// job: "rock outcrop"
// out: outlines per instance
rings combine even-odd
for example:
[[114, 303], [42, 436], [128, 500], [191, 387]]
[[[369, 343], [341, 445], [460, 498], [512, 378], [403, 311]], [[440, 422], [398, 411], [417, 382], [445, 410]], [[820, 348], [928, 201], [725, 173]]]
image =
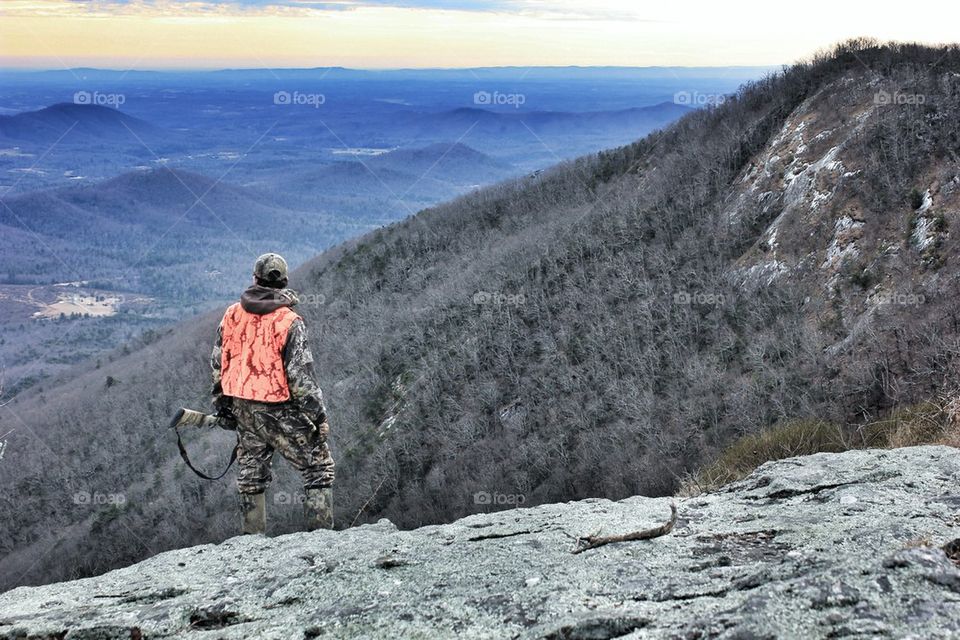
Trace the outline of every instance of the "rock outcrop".
[[39, 587], [22, 587], [0, 595], [0, 638], [304, 638], [327, 637], [398, 638], [613, 638], [956, 637], [960, 632], [960, 578], [953, 541], [960, 535], [960, 452], [944, 446], [815, 455], [767, 463], [747, 478], [715, 493], [678, 500], [679, 518], [672, 533], [652, 540], [611, 544], [573, 555], [575, 537], [598, 532], [611, 535], [655, 526], [667, 519], [671, 500], [637, 497], [617, 502], [599, 499], [474, 515], [450, 524], [400, 532], [387, 521], [343, 531], [233, 538], [223, 543], [162, 553], [136, 565], [93, 578]]

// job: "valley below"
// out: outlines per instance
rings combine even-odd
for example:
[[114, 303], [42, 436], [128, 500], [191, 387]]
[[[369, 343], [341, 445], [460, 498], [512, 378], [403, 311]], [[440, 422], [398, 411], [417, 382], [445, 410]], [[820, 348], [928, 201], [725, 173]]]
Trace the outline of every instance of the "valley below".
[[[588, 86], [604, 88], [592, 102], [581, 95], [586, 80], [534, 69], [486, 73], [402, 72], [375, 74], [345, 70], [306, 70], [297, 74], [265, 74], [254, 71], [148, 74], [126, 74], [91, 69], [62, 73], [6, 73], [7, 90], [0, 106], [0, 287], [52, 286], [65, 281], [84, 281], [102, 300], [45, 300], [37, 321], [51, 318], [93, 326], [92, 318], [113, 317], [111, 324], [95, 328], [99, 338], [77, 348], [73, 363], [108, 354], [139, 334], [229, 303], [249, 281], [248, 265], [260, 252], [281, 251], [294, 266], [349, 239], [496, 182], [543, 169], [557, 161], [633, 140], [682, 116], [692, 108], [672, 101], [674, 86], [717, 92], [735, 88], [738, 80], [762, 72], [758, 69], [704, 70], [702, 76], [683, 81], [637, 69], [635, 86], [622, 84], [622, 71], [598, 74]], [[62, 352], [41, 327], [21, 326], [20, 301], [12, 289], [0, 301], [0, 327], [13, 333], [31, 360], [27, 368], [15, 363], [25, 355], [0, 352], [6, 382], [4, 397], [65, 372]], [[476, 101], [489, 84], [530, 92], [529, 106], [521, 110]], [[323, 96], [322, 109], [292, 100], [299, 95]], [[109, 107], [93, 97], [111, 98]], [[105, 295], [119, 304], [101, 304]]]

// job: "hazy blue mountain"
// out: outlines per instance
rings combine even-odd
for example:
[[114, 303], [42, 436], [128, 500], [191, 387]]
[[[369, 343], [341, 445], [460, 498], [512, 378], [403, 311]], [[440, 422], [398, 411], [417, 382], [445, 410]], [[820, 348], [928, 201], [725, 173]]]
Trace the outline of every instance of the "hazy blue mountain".
[[452, 197], [468, 189], [509, 177], [519, 172], [517, 168], [460, 143], [436, 143], [422, 148], [398, 149], [374, 155], [365, 155], [361, 152], [342, 154], [344, 160], [300, 172], [293, 172], [279, 180], [276, 190], [308, 191], [322, 197], [340, 193], [357, 195], [370, 190], [382, 196], [410, 196], [419, 201], [428, 201], [435, 198]]
[[[0, 335], [0, 363], [6, 394], [60, 372], [82, 360], [95, 357], [150, 330], [191, 315], [232, 298], [250, 279], [250, 266], [258, 254], [281, 249], [294, 266], [326, 248], [376, 226], [362, 218], [280, 205], [272, 195], [187, 171], [163, 168], [130, 172], [101, 182], [49, 189], [4, 197], [0, 206]], [[99, 299], [105, 306], [88, 302]]]
[[[0, 272], [17, 281], [40, 284], [73, 280], [97, 281], [156, 296], [178, 298], [201, 295], [208, 299], [223, 295], [246, 279], [247, 262], [270, 247], [291, 244], [291, 260], [296, 262], [359, 231], [364, 227], [316, 212], [296, 211], [278, 205], [262, 193], [190, 172], [165, 168], [131, 172], [103, 182], [51, 189], [7, 197], [0, 211], [0, 225], [24, 230], [61, 248], [57, 252], [39, 251], [26, 256], [8, 253], [0, 256]], [[226, 283], [207, 278], [195, 278], [190, 274], [215, 272], [238, 274]]]
[[403, 114], [399, 119], [398, 126], [410, 126], [409, 134], [418, 136], [487, 135], [492, 142], [500, 138], [533, 140], [531, 134], [554, 136], [594, 134], [603, 135], [633, 131], [647, 132], [664, 126], [691, 111], [692, 107], [670, 103], [661, 103], [656, 105], [613, 111], [585, 112], [541, 111], [512, 112], [492, 111], [484, 108], [466, 107], [435, 113], [422, 113], [418, 112]]
[[95, 141], [103, 143], [118, 138], [133, 142], [138, 135], [150, 139], [162, 133], [160, 129], [141, 119], [110, 107], [88, 104], [58, 103], [40, 110], [8, 116], [0, 116], [0, 141], [7, 139], [13, 142], [72, 143]]
[[[97, 182], [139, 167], [163, 165], [214, 176], [230, 172], [230, 181], [266, 188], [290, 168], [314, 168], [343, 160], [342, 151], [353, 148], [388, 150], [421, 148], [430, 144], [459, 142], [528, 173], [557, 161], [625, 143], [673, 121], [701, 103], [694, 101], [684, 104], [677, 96], [696, 95], [708, 98], [731, 94], [746, 77], [758, 77], [766, 68], [671, 69], [667, 68], [526, 68], [357, 71], [339, 68], [168, 72], [85, 69], [38, 72], [2, 72], [6, 90], [0, 97], [0, 113], [8, 116], [0, 130], [0, 190], [26, 191], [77, 181]], [[70, 133], [52, 150], [50, 145], [72, 126]], [[329, 207], [329, 201], [317, 201], [314, 206]]]
[[18, 83], [53, 82], [67, 84], [82, 82], [131, 83], [146, 83], [157, 84], [262, 82], [298, 80], [312, 81], [337, 80], [374, 80], [399, 82], [415, 80], [444, 81], [509, 81], [582, 80], [590, 82], [617, 81], [680, 80], [715, 78], [726, 78], [738, 82], [756, 78], [776, 70], [777, 66], [686, 67], [666, 66], [653, 67], [527, 66], [364, 70], [333, 66], [309, 68], [259, 68], [188, 71], [163, 71], [81, 68], [40, 71], [8, 70], [3, 71], [7, 82]]

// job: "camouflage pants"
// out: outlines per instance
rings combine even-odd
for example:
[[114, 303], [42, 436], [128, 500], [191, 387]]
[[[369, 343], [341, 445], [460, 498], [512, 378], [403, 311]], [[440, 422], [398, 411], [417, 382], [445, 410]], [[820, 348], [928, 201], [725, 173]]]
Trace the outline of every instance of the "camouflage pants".
[[271, 467], [274, 452], [277, 451], [302, 475], [305, 489], [329, 487], [334, 479], [334, 464], [327, 442], [328, 424], [316, 425], [299, 410], [289, 403], [268, 404], [238, 399], [232, 401], [233, 412], [237, 419], [239, 440], [237, 485], [240, 493], [249, 494], [263, 493], [272, 479]]

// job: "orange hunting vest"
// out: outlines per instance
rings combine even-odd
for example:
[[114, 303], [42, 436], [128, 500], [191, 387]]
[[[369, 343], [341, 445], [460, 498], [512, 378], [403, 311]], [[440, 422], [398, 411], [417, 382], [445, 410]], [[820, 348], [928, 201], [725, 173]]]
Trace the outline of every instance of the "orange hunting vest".
[[281, 307], [267, 314], [257, 315], [246, 311], [237, 303], [229, 307], [224, 315], [222, 325], [221, 385], [224, 395], [261, 402], [275, 403], [289, 400], [290, 394], [283, 359], [283, 353], [291, 324], [300, 317], [289, 307]]

